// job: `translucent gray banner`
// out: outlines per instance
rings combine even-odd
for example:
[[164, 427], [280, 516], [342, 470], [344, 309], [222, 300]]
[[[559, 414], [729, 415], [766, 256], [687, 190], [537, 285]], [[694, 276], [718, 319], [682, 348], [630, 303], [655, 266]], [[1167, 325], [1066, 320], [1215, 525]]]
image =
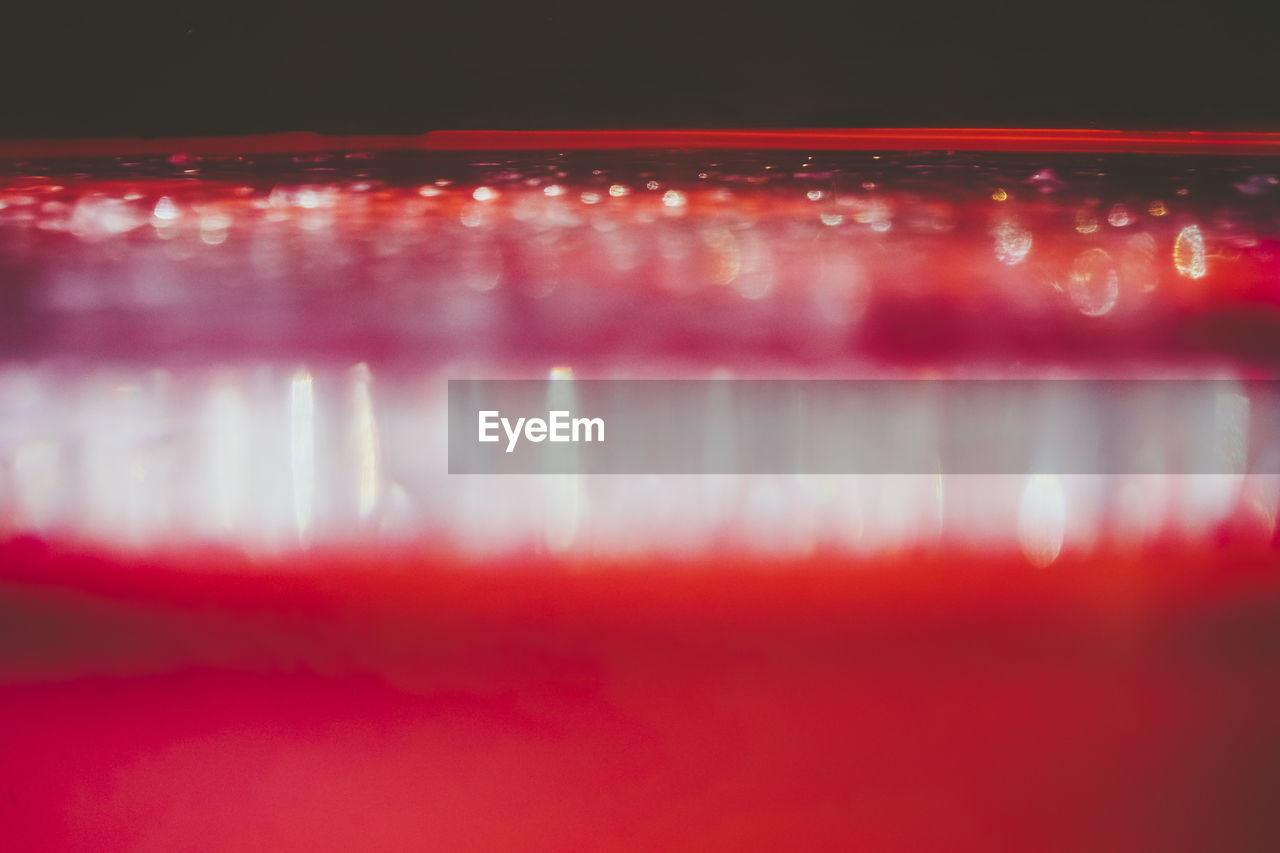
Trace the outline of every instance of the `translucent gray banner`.
[[449, 385], [449, 473], [492, 474], [1215, 474], [1280, 473], [1280, 381], [1261, 380], [450, 380]]

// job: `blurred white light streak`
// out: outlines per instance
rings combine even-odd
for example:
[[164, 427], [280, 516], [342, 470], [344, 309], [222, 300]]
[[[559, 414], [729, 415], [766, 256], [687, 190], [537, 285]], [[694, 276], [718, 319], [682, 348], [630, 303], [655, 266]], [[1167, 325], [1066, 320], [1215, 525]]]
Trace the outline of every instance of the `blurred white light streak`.
[[1023, 491], [1018, 518], [1018, 541], [1024, 555], [1033, 565], [1043, 568], [1055, 561], [1059, 555], [1063, 546], [1066, 524], [1066, 500], [1060, 479], [1055, 475], [1037, 475], [1029, 476]]
[[356, 445], [355, 452], [358, 469], [357, 500], [357, 510], [360, 518], [367, 518], [376, 507], [380, 490], [380, 465], [377, 428], [371, 392], [372, 375], [367, 365], [362, 363], [353, 368], [354, 380], [353, 427]]
[[[233, 534], [239, 530], [243, 506], [248, 494], [251, 457], [251, 411], [240, 389], [231, 381], [223, 381], [213, 390], [210, 401], [206, 436], [207, 460], [215, 526], [219, 534]], [[202, 510], [200, 496], [196, 494], [197, 514]]]
[[291, 382], [290, 428], [290, 454], [292, 474], [295, 517], [300, 542], [306, 544], [310, 542], [315, 488], [315, 428], [313, 382], [310, 372], [300, 371]]

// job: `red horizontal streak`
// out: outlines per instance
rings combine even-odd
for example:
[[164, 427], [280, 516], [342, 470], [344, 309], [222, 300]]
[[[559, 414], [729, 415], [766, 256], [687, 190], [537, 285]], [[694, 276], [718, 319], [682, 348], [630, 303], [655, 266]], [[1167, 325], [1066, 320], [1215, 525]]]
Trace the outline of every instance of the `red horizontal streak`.
[[1138, 132], [1107, 130], [979, 129], [922, 128], [916, 129], [685, 130], [440, 131], [427, 134], [427, 148], [434, 150], [612, 150], [666, 148], [695, 149], [817, 150], [850, 151], [957, 150], [984, 151], [1228, 154], [1280, 154], [1280, 133]]
[[0, 158], [13, 160], [51, 158], [79, 158], [145, 156], [163, 156], [186, 154], [213, 156], [334, 153], [384, 151], [410, 151], [427, 149], [428, 135], [391, 135], [331, 136], [310, 132], [289, 132], [284, 133], [242, 136], [139, 138], [15, 140], [0, 140]]
[[421, 135], [330, 136], [307, 131], [250, 136], [207, 137], [28, 140], [0, 140], [0, 158], [13, 159], [151, 156], [180, 154], [225, 155], [307, 154], [382, 151], [452, 151], [485, 150], [532, 151], [661, 149], [863, 151], [951, 150], [1021, 152], [1256, 155], [1280, 155], [1280, 133], [1171, 131], [1159, 132], [1077, 129], [970, 129], [922, 128], [898, 129], [697, 130], [693, 129], [624, 130], [443, 130]]

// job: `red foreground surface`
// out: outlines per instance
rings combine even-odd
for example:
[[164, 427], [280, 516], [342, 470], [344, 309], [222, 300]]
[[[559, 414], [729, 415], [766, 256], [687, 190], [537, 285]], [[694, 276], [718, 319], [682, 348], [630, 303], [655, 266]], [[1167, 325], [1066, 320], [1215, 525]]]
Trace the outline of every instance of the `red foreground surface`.
[[568, 566], [541, 561], [471, 566], [406, 554], [380, 562], [332, 555], [263, 565], [212, 552], [140, 563], [84, 556], [32, 541], [4, 546], [0, 572], [0, 820], [11, 850], [778, 849], [1275, 849], [1280, 843], [1280, 579], [1275, 550], [1260, 546], [1066, 559], [1038, 572], [1013, 559], [919, 556], [857, 566], [818, 558], [784, 565], [722, 559], [674, 566]]

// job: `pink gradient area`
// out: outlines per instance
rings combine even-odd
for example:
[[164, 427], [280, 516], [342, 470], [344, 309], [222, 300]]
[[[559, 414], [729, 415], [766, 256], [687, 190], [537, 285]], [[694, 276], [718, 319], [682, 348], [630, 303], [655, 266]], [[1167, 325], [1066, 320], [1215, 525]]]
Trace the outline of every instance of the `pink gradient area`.
[[0, 816], [9, 849], [175, 850], [610, 849], [1269, 849], [1280, 840], [1273, 795], [1280, 780], [1280, 587], [1273, 550], [1245, 545], [1194, 551], [1172, 545], [1140, 557], [1112, 552], [1031, 571], [1018, 559], [909, 555], [858, 565], [817, 557], [781, 565], [717, 558], [701, 563], [577, 567], [535, 560], [476, 568], [411, 553], [377, 561], [333, 554], [267, 565], [208, 551], [129, 564], [20, 541], [5, 548], [0, 596]]

